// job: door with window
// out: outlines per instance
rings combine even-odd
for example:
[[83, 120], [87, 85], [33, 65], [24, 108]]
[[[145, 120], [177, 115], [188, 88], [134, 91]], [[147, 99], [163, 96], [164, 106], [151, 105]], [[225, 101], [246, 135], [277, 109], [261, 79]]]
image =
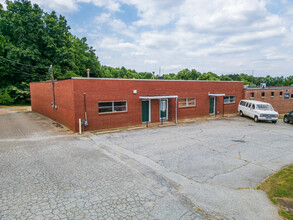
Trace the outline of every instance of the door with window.
[[168, 100], [160, 100], [160, 121], [167, 121], [168, 119], [168, 112], [167, 114], [168, 106]]
[[215, 97], [210, 97], [210, 103], [209, 114], [212, 115], [215, 113]]
[[146, 101], [142, 101], [142, 122], [145, 123], [150, 122], [150, 101], [148, 100], [144, 100]]

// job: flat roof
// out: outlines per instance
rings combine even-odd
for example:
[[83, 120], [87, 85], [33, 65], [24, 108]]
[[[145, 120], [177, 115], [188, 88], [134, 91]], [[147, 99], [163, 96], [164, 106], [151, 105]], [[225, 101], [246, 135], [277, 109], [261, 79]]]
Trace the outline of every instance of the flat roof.
[[200, 80], [175, 80], [159, 79], [132, 79], [116, 78], [97, 78], [89, 77], [91, 78], [83, 77], [73, 77], [70, 79], [75, 79], [92, 80], [123, 80], [140, 81], [163, 81], [167, 82], [172, 81], [181, 82], [221, 82], [234, 83], [232, 82], [245, 83], [242, 81], [216, 81]]
[[289, 89], [293, 89], [293, 86], [286, 86], [282, 87], [270, 87], [262, 88], [256, 87], [258, 88], [254, 87], [249, 87], [244, 90], [251, 90], [249, 91], [254, 90], [280, 90]]
[[[133, 79], [115, 78], [97, 78], [89, 77], [91, 78], [83, 77], [73, 77], [69, 78], [56, 80], [53, 81], [58, 82], [58, 81], [75, 80], [75, 79], [82, 80], [113, 80], [130, 81], [139, 81], [156, 82], [207, 82], [224, 83], [245, 83], [242, 81], [218, 81], [200, 80], [176, 80], [158, 79]], [[45, 80], [47, 81], [33, 82], [30, 83], [42, 83], [46, 82], [50, 83], [52, 81], [50, 80]]]

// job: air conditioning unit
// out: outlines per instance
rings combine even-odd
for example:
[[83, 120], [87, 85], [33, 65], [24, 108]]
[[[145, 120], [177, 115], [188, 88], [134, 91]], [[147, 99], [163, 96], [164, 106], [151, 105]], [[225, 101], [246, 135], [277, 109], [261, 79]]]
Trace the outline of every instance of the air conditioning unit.
[[260, 83], [260, 88], [264, 89], [265, 87], [266, 89], [266, 83]]

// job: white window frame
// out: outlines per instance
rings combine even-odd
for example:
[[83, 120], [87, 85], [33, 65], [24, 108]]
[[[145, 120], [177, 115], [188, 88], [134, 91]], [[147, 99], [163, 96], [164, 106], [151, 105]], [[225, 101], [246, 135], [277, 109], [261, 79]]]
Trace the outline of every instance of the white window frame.
[[[128, 112], [128, 104], [127, 100], [120, 100], [118, 101], [102, 101], [98, 102], [98, 113], [101, 114], [117, 113]], [[112, 103], [112, 111], [110, 112], [99, 112], [100, 109], [99, 104], [102, 103]], [[116, 111], [114, 110], [115, 106], [115, 104], [114, 106], [115, 102], [125, 102], [126, 104], [126, 111]]]
[[[196, 107], [196, 97], [191, 97], [187, 98], [180, 98], [178, 100], [178, 104], [179, 108], [194, 107]], [[184, 100], [185, 99], [185, 106], [180, 106], [180, 100]], [[189, 101], [188, 100], [190, 99], [194, 99], [194, 105], [189, 105]]]
[[[229, 104], [236, 103], [236, 96], [234, 95], [230, 95], [232, 96], [224, 96], [223, 100], [224, 104]], [[228, 102], [225, 102], [225, 98], [229, 97], [227, 98], [229, 98]], [[232, 103], [231, 101], [231, 97], [234, 97], [234, 101]]]

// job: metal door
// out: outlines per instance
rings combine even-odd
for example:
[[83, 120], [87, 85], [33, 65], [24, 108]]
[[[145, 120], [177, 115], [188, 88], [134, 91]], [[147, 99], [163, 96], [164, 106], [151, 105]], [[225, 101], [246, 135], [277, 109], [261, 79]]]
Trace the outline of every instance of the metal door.
[[142, 121], [143, 123], [150, 122], [150, 104], [148, 100], [146, 101], [142, 101]]
[[212, 115], [215, 113], [215, 97], [210, 97], [210, 103], [209, 114]]

